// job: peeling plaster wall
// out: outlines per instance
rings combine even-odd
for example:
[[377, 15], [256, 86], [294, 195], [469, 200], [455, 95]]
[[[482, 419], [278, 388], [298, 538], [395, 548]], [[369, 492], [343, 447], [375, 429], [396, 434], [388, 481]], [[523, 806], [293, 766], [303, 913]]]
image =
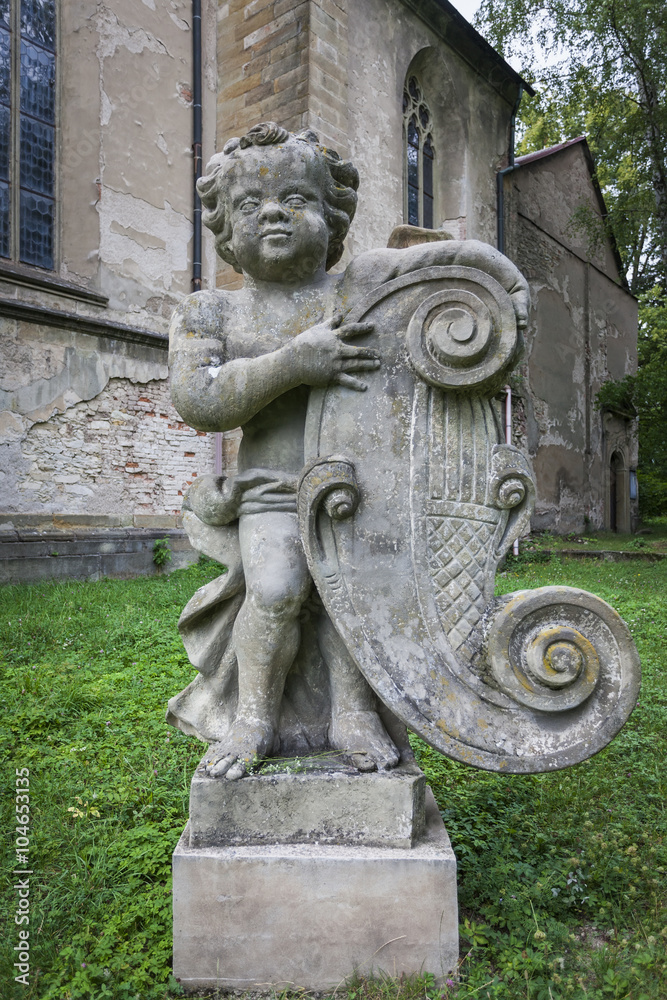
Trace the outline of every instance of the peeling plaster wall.
[[23, 466], [25, 473], [16, 484], [17, 510], [58, 512], [64, 508], [70, 513], [131, 515], [137, 513], [179, 513], [184, 491], [202, 469], [210, 465], [210, 439], [185, 425], [172, 408], [167, 380], [143, 383], [139, 397], [136, 383], [127, 378], [112, 378], [102, 391], [88, 401], [80, 401], [48, 421], [34, 423], [21, 443], [15, 466]]
[[[520, 378], [520, 403], [515, 418], [515, 438], [523, 443], [532, 460], [538, 489], [533, 526], [562, 533], [584, 530], [586, 517], [594, 528], [609, 527], [609, 464], [614, 450], [622, 450], [626, 470], [637, 467], [636, 422], [603, 415], [594, 409], [595, 396], [603, 382], [610, 378], [618, 379], [636, 370], [637, 301], [623, 289], [611, 244], [607, 240], [590, 255], [586, 236], [572, 224], [576, 211], [584, 204], [591, 212], [600, 213], [582, 146], [573, 146], [563, 152], [522, 166], [506, 182], [506, 197], [509, 203], [506, 251], [529, 280], [533, 307], [526, 337], [526, 355]], [[629, 531], [637, 510], [629, 507], [630, 518], [624, 527]]]
[[165, 351], [144, 346], [37, 328], [30, 324], [14, 323], [0, 345], [0, 509], [5, 512], [30, 513], [34, 512], [104, 514], [178, 513], [183, 491], [196, 474], [212, 466], [211, 438], [184, 426], [170, 402]]
[[[114, 332], [114, 324], [166, 335], [170, 316], [181, 297], [191, 291], [193, 211], [191, 0], [114, 0], [114, 4], [79, 0], [59, 5], [57, 219], [57, 276], [71, 286], [64, 291], [4, 276], [0, 279], [0, 296], [26, 308], [61, 312], [73, 317], [70, 325], [0, 318], [0, 510], [18, 512], [171, 514], [180, 509], [179, 491], [194, 474], [213, 467], [212, 439], [183, 427], [169, 400], [166, 345], [145, 346]], [[215, 151], [216, 45], [217, 0], [203, 0], [204, 159]], [[214, 238], [204, 235], [203, 283], [215, 284]], [[79, 320], [103, 321], [109, 335], [81, 332]], [[78, 293], [78, 289], [108, 296], [107, 307]]]
[[364, 0], [363, 4], [348, 4], [348, 60], [349, 154], [361, 174], [358, 211], [348, 241], [351, 255], [385, 244], [394, 226], [403, 223], [403, 87], [408, 72], [418, 73], [433, 115], [436, 156], [435, 195], [436, 226], [443, 226], [458, 238], [475, 238], [496, 245], [495, 174], [507, 155], [508, 131], [512, 109], [509, 103], [417, 16], [397, 0]]

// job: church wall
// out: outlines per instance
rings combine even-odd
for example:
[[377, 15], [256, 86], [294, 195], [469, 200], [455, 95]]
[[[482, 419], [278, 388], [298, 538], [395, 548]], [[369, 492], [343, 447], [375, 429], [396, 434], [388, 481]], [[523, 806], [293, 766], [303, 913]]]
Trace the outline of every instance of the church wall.
[[[507, 252], [530, 282], [532, 304], [530, 320], [526, 335], [526, 354], [519, 382], [522, 442], [531, 458], [537, 483], [537, 498], [533, 527], [562, 533], [583, 531], [587, 524], [598, 529], [609, 527], [609, 465], [614, 451], [622, 451], [626, 474], [637, 465], [636, 423], [595, 411], [595, 396], [606, 379], [618, 379], [636, 370], [637, 301], [621, 287], [617, 265], [609, 242], [591, 248], [586, 235], [571, 224], [576, 210], [582, 204], [600, 213], [581, 146], [575, 146], [565, 151], [521, 166], [506, 179], [507, 218]], [[621, 530], [630, 531], [637, 518], [636, 504], [627, 501]]]
[[479, 239], [495, 244], [495, 174], [507, 152], [507, 132], [511, 115], [511, 104], [447, 45], [437, 33], [399, 0], [368, 0], [362, 4], [348, 5], [348, 153], [361, 173], [359, 209], [348, 239], [349, 255], [385, 245], [393, 227], [403, 222], [403, 125], [402, 102], [404, 83], [409, 72], [417, 73], [433, 116], [436, 153], [436, 227], [443, 227], [457, 237]]
[[[161, 519], [180, 509], [179, 492], [193, 473], [212, 468], [213, 440], [184, 427], [169, 401], [166, 338], [171, 313], [182, 296], [192, 290], [193, 173], [192, 142], [192, 41], [190, 0], [153, 5], [126, 0], [107, 5], [86, 0], [60, 4], [58, 67], [57, 255], [55, 272], [0, 262], [0, 511], [28, 516], [33, 513], [89, 515], [103, 524], [109, 517]], [[215, 141], [215, 0], [203, 0], [204, 157], [213, 152]], [[203, 273], [212, 280], [216, 266], [212, 240], [205, 236]]]
[[[433, 29], [400, 0], [364, 0], [363, 4], [340, 0], [231, 0], [219, 7], [219, 48], [218, 147], [262, 120], [273, 120], [292, 131], [311, 126], [323, 141], [354, 161], [360, 173], [359, 205], [340, 268], [356, 253], [385, 245], [393, 227], [403, 222], [403, 88], [408, 70], [418, 72], [434, 117], [436, 152], [436, 224], [459, 238], [475, 238], [495, 243], [495, 173], [506, 157], [512, 102], [453, 51]], [[217, 286], [235, 289], [242, 281], [229, 266], [219, 264]]]

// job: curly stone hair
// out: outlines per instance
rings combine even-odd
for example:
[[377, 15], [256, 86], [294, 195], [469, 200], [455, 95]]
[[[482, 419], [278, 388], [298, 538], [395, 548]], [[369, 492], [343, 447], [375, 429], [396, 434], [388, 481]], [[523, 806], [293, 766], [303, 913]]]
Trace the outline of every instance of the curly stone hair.
[[324, 193], [324, 214], [330, 233], [326, 265], [327, 271], [339, 261], [343, 252], [343, 244], [356, 210], [359, 173], [350, 161], [342, 160], [336, 152], [320, 144], [318, 135], [309, 129], [294, 134], [272, 122], [265, 122], [252, 127], [243, 137], [230, 139], [225, 145], [222, 152], [213, 156], [207, 165], [206, 172], [197, 182], [197, 189], [203, 205], [202, 222], [214, 233], [217, 253], [237, 271], [241, 270], [230, 246], [232, 233], [225, 188], [225, 175], [243, 150], [249, 147], [299, 142], [307, 143], [326, 164], [326, 185]]

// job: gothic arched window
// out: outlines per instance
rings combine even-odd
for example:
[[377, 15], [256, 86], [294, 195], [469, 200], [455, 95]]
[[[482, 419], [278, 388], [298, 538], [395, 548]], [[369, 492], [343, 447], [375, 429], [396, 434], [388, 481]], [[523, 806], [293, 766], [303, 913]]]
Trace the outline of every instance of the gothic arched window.
[[404, 214], [408, 223], [426, 228], [434, 228], [434, 149], [431, 112], [424, 100], [421, 86], [415, 76], [411, 76], [408, 80], [403, 96], [405, 165], [405, 179]]

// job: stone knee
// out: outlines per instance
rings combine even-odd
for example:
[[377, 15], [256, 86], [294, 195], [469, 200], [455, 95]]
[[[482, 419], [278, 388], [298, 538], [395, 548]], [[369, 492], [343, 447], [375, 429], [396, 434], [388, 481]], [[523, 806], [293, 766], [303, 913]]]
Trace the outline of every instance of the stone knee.
[[311, 588], [311, 580], [307, 574], [298, 574], [275, 571], [269, 571], [251, 580], [246, 581], [246, 599], [253, 608], [264, 617], [282, 621], [290, 621], [297, 618]]

